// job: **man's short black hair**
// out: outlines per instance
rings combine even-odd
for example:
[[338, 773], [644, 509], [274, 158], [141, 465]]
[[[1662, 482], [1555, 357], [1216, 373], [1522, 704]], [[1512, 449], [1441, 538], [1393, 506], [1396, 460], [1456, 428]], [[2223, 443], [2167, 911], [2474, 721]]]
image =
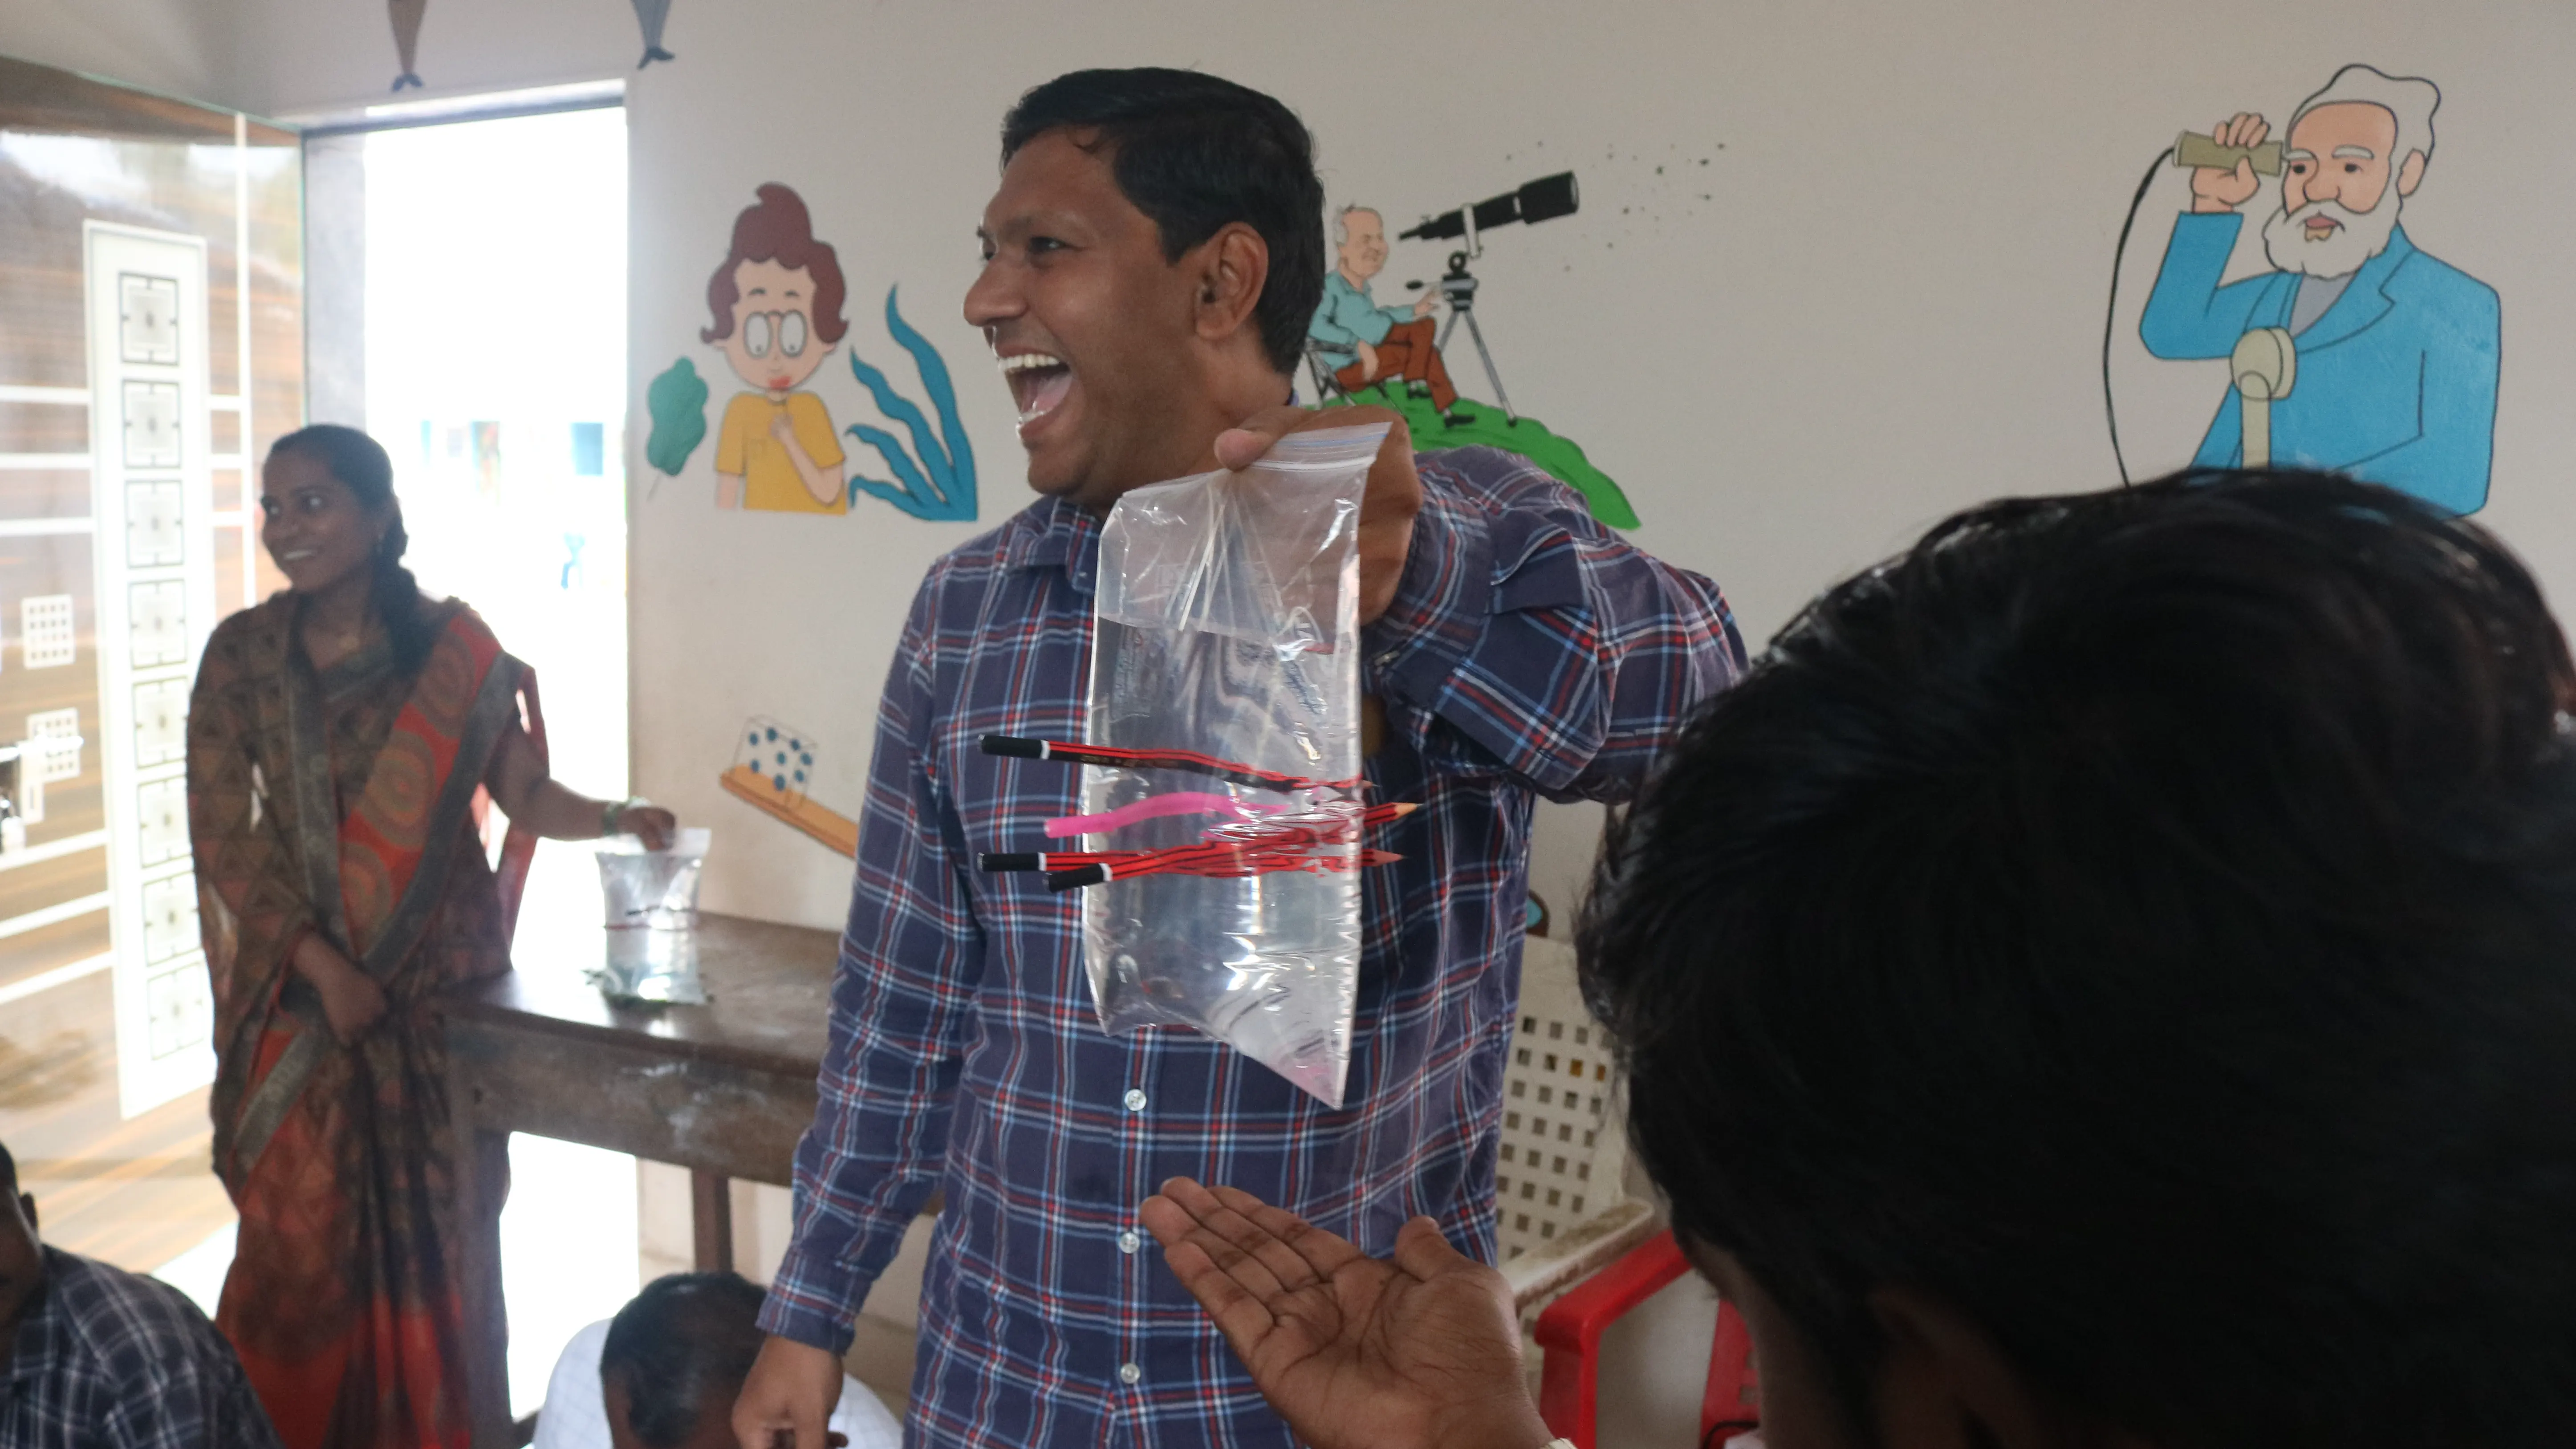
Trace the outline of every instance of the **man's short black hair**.
[[1588, 991], [1629, 1060], [1632, 1136], [1685, 1236], [1731, 1252], [1810, 1338], [1859, 1424], [1881, 1343], [1866, 1296], [1902, 1284], [1955, 1305], [2051, 1392], [2153, 1442], [2203, 1447], [2576, 1444], [2576, 747], [2569, 652], [2530, 575], [2483, 530], [2396, 493], [2318, 474], [2194, 474], [2115, 493], [1995, 503], [1949, 520], [1893, 562], [1832, 590], [1789, 626], [1743, 682], [1700, 714], [1605, 850], [1580, 937]]
[[1270, 267], [1255, 313], [1267, 358], [1283, 375], [1294, 370], [1322, 293], [1326, 265], [1322, 223], [1323, 191], [1315, 170], [1311, 134], [1289, 107], [1261, 92], [1198, 71], [1148, 68], [1076, 70], [1039, 85], [1022, 96], [1002, 123], [1003, 164], [1043, 133], [1069, 128], [1088, 132], [1084, 146], [1108, 148], [1114, 180], [1128, 201], [1155, 223], [1167, 261], [1174, 261], [1231, 222], [1246, 222], [1264, 239]]
[[733, 1272], [670, 1274], [653, 1281], [613, 1317], [603, 1348], [600, 1368], [602, 1384], [623, 1383], [628, 1399], [628, 1424], [637, 1439], [652, 1449], [673, 1449], [687, 1439], [708, 1412], [728, 1413], [752, 1367], [764, 1339], [756, 1323], [764, 1295], [760, 1288]]
[[0, 1192], [13, 1195], [18, 1191], [18, 1178], [14, 1157], [4, 1143], [0, 1145]]

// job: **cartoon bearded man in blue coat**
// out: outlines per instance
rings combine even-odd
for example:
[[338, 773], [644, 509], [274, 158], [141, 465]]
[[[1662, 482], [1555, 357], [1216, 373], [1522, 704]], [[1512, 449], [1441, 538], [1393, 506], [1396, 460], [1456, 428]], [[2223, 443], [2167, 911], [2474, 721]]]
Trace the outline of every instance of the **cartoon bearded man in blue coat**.
[[[2457, 513], [2475, 512], [2487, 499], [2500, 354], [2499, 297], [2490, 287], [2414, 247], [2399, 222], [2404, 203], [2420, 186], [2434, 146], [2432, 118], [2440, 97], [2433, 83], [2350, 64], [2293, 113], [2283, 154], [2280, 209], [2263, 224], [2263, 246], [2275, 271], [2222, 285], [2223, 272], [2259, 182], [2251, 160], [2193, 171], [2191, 212], [2179, 217], [2139, 331], [2148, 351], [2167, 359], [2226, 358], [2250, 329], [2282, 328], [2294, 338], [2295, 366], [2289, 393], [2268, 404], [2273, 462], [2333, 469], [2406, 491]], [[2242, 459], [2242, 404], [2232, 387], [2193, 461], [2202, 466], [2234, 466]], [[2239, 114], [2217, 129], [2220, 144], [2251, 149], [2269, 130], [2260, 115]]]

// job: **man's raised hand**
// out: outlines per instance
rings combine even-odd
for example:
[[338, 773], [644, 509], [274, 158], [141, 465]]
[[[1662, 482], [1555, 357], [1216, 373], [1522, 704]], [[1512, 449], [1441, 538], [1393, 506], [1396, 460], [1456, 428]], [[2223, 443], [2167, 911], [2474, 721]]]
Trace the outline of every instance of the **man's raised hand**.
[[[2195, 212], [2233, 211], [2252, 198], [2260, 184], [2249, 157], [2240, 159], [2234, 168], [2202, 167], [2193, 170], [2191, 183]], [[2213, 137], [2220, 146], [2250, 150], [2268, 136], [2268, 123], [2260, 114], [2240, 113], [2214, 128]]]
[[1523, 1390], [1518, 1330], [1508, 1290], [1498, 1273], [1452, 1250], [1430, 1218], [1417, 1218], [1403, 1226], [1392, 1262], [1368, 1258], [1352, 1244], [1238, 1190], [1174, 1178], [1140, 1210], [1174, 1273], [1211, 1316], [1264, 1395], [1300, 1438], [1319, 1449], [1537, 1449], [1552, 1438]]
[[1414, 523], [1423, 503], [1422, 483], [1415, 467], [1409, 430], [1401, 415], [1388, 408], [1361, 406], [1314, 410], [1283, 406], [1264, 410], [1217, 436], [1213, 448], [1216, 466], [1240, 470], [1258, 461], [1285, 434], [1306, 429], [1388, 423], [1390, 429], [1368, 475], [1357, 536], [1360, 571], [1359, 622], [1365, 625], [1381, 617], [1393, 602], [1409, 553]]

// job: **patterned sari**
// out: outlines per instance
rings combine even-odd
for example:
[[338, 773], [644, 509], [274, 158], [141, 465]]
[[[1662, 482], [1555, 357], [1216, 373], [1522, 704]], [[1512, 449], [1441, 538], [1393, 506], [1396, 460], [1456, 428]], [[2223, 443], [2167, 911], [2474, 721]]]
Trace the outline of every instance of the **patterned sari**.
[[[191, 702], [188, 767], [190, 813], [220, 1057], [213, 1104], [215, 1162], [240, 1216], [237, 1249], [216, 1316], [289, 1449], [463, 1449], [469, 1436], [464, 1321], [456, 1174], [461, 1146], [448, 1113], [445, 1051], [434, 998], [445, 989], [507, 970], [510, 932], [534, 837], [513, 827], [495, 874], [479, 841], [479, 785], [502, 738], [521, 722], [543, 752], [532, 676], [462, 604], [431, 605], [438, 639], [417, 677], [400, 676], [378, 623], [350, 658], [318, 674], [293, 642], [300, 599], [287, 592], [223, 621], [210, 640]], [[289, 957], [306, 932], [319, 932], [383, 987], [389, 1009], [354, 1045], [342, 1045]], [[506, 1162], [478, 1167], [478, 1182], [506, 1183]], [[497, 1186], [478, 1211], [497, 1216]]]

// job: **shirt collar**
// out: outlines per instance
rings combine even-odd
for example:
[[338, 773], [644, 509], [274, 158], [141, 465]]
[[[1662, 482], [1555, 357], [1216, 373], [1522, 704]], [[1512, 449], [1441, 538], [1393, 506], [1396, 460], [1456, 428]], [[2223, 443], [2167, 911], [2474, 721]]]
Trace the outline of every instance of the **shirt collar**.
[[1004, 545], [1004, 564], [1011, 568], [1061, 568], [1076, 591], [1087, 594], [1093, 590], [1101, 519], [1066, 499], [1045, 496], [1017, 515]]

